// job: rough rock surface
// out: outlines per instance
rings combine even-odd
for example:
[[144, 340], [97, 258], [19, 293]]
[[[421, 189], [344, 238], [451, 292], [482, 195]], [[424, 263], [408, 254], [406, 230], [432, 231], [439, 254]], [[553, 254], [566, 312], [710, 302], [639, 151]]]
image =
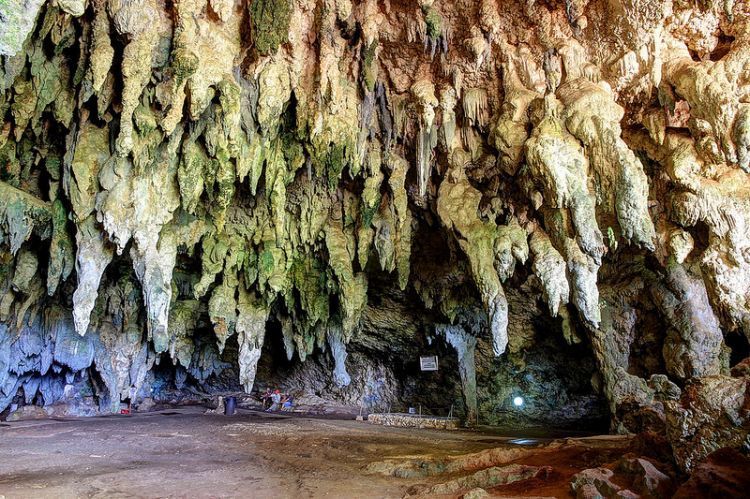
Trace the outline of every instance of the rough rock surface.
[[571, 487], [577, 498], [616, 497], [634, 497], [667, 498], [672, 497], [674, 490], [673, 480], [647, 460], [642, 458], [624, 458], [610, 467], [602, 467], [584, 470], [574, 476], [571, 482]]
[[667, 435], [672, 444], [675, 460], [680, 467], [686, 470], [690, 470], [712, 452], [722, 448], [750, 449], [750, 379], [746, 377], [734, 378], [716, 376], [692, 380], [686, 388], [680, 400], [667, 403]]
[[510, 464], [510, 465], [499, 467], [492, 467], [481, 470], [469, 475], [432, 486], [425, 490], [421, 490], [414, 494], [407, 495], [407, 497], [434, 497], [440, 495], [444, 495], [455, 494], [461, 490], [492, 487], [530, 479], [545, 475], [552, 470], [548, 467], [538, 467], [519, 464]]
[[[45, 405], [94, 398], [103, 412], [169, 392], [253, 390], [257, 383], [283, 383], [310, 396], [326, 396], [368, 411], [400, 402], [491, 423], [578, 423], [610, 416], [613, 431], [665, 430], [684, 470], [718, 447], [747, 445], [747, 378], [729, 378], [729, 370], [750, 352], [750, 183], [750, 4], [740, 1], [560, 1], [192, 0], [165, 3], [155, 0], [0, 1], [0, 411], [15, 403]], [[415, 364], [422, 353], [439, 354], [442, 368], [429, 376]], [[708, 429], [697, 429], [704, 416], [718, 418]], [[519, 410], [510, 401], [521, 394], [527, 403]]]
[[705, 461], [697, 465], [693, 470], [690, 479], [681, 486], [673, 496], [677, 499], [685, 499], [693, 497], [739, 497], [746, 495], [750, 482], [750, 476], [747, 472], [750, 468], [750, 458], [733, 449], [723, 449], [710, 454]]

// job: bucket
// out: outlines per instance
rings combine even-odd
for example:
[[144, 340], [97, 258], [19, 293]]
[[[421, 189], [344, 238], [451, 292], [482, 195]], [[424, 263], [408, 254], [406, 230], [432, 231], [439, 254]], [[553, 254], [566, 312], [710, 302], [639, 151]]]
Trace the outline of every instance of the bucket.
[[236, 407], [236, 397], [232, 396], [228, 397], [226, 397], [225, 401], [225, 405], [224, 414], [228, 416], [230, 416], [234, 415]]

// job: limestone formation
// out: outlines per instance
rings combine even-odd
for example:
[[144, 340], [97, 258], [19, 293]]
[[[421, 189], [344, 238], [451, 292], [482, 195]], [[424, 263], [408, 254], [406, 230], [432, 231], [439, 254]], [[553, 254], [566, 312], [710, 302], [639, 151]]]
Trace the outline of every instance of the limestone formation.
[[[658, 430], [668, 434], [679, 464], [686, 470], [719, 446], [742, 446], [748, 430], [739, 399], [745, 383], [727, 374], [750, 351], [750, 6], [749, 2], [667, 0], [553, 1], [201, 0], [0, 0], [0, 413], [12, 404], [72, 402], [71, 391], [84, 391], [104, 411], [117, 411], [121, 402], [158, 398], [167, 386], [182, 393], [245, 390], [280, 373], [308, 389], [365, 409], [404, 399], [492, 422], [601, 415], [608, 406], [612, 431]], [[445, 354], [435, 377], [413, 377], [413, 361], [425, 350]], [[509, 406], [512, 395], [524, 389], [529, 403], [522, 411]], [[709, 430], [697, 428], [704, 415], [720, 417]]]
[[747, 377], [732, 378], [717, 376], [708, 376], [697, 378], [687, 386], [680, 400], [667, 403], [667, 435], [672, 444], [676, 462], [684, 470], [689, 471], [711, 453], [725, 447], [741, 449], [747, 449], [750, 444], [748, 437], [748, 427], [750, 423], [749, 383]]
[[458, 359], [462, 389], [466, 406], [466, 421], [470, 424], [476, 422], [477, 412], [476, 378], [475, 357], [476, 339], [458, 326], [446, 325], [439, 325], [437, 328], [438, 333], [444, 335], [446, 342], [452, 346], [456, 352]]

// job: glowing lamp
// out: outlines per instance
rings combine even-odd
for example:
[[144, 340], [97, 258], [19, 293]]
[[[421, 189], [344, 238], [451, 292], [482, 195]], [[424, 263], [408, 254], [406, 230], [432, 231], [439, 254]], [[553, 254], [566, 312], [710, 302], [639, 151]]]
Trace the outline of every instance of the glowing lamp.
[[524, 399], [522, 398], [523, 397], [517, 396], [513, 398], [513, 403], [515, 407], [519, 407], [523, 406], [524, 402]]

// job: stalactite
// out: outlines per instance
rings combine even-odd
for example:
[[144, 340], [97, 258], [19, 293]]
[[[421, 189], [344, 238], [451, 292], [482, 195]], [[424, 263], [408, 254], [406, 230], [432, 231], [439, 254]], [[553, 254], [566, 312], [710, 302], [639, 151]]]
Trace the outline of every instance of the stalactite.
[[419, 131], [417, 135], [417, 172], [418, 184], [420, 196], [424, 197], [427, 192], [427, 185], [431, 176], [432, 166], [432, 158], [433, 150], [437, 143], [437, 134], [435, 126], [435, 109], [438, 105], [438, 101], [435, 95], [435, 89], [433, 84], [428, 81], [421, 81], [414, 84], [410, 90], [419, 104], [420, 108]]
[[342, 387], [348, 386], [351, 382], [351, 378], [347, 371], [345, 363], [347, 358], [346, 346], [343, 340], [343, 334], [340, 326], [330, 323], [327, 334], [327, 342], [334, 360], [335, 367], [333, 373], [333, 379], [337, 386]]
[[462, 102], [464, 115], [468, 120], [470, 125], [477, 126], [481, 128], [485, 126], [486, 115], [488, 111], [488, 98], [486, 89], [476, 88], [471, 88], [464, 91], [462, 98]]
[[239, 358], [240, 374], [240, 382], [247, 393], [251, 393], [257, 371], [257, 367], [264, 341], [266, 322], [268, 315], [268, 311], [264, 304], [251, 294], [244, 290], [244, 287], [240, 286], [238, 305], [237, 304], [238, 314], [236, 328], [239, 336], [238, 341], [240, 348]]

